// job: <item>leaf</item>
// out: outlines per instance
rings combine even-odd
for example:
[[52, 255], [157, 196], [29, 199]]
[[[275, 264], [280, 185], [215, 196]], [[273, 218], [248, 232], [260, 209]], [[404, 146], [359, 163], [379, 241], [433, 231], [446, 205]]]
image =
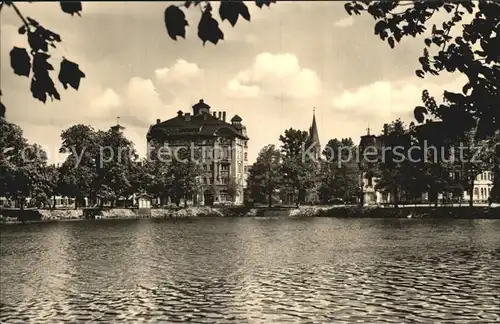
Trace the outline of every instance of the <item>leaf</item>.
[[416, 75], [421, 78], [424, 78], [424, 72], [421, 70], [416, 70]]
[[222, 21], [228, 20], [233, 27], [235, 26], [237, 22], [240, 15], [249, 22], [250, 20], [250, 14], [247, 6], [241, 1], [222, 1], [219, 7], [219, 14]]
[[417, 106], [414, 110], [414, 116], [418, 123], [423, 123], [425, 119], [425, 116], [427, 113], [428, 112], [426, 108], [422, 106]]
[[264, 4], [265, 5], [269, 7], [271, 3], [275, 3], [277, 1], [263, 0], [256, 0], [255, 3], [259, 8], [262, 8]]
[[25, 48], [14, 47], [10, 52], [10, 58], [11, 66], [14, 71], [14, 73], [18, 75], [23, 76], [29, 77], [31, 68], [31, 59]]
[[395, 42], [393, 37], [389, 37], [388, 40], [388, 42], [391, 48], [393, 49], [395, 46]]
[[48, 46], [47, 41], [43, 35], [43, 34], [39, 32], [39, 27], [33, 31], [28, 31], [28, 42], [32, 50], [36, 52], [41, 50], [42, 51], [47, 52], [48, 50]]
[[203, 12], [202, 16], [198, 25], [198, 37], [202, 40], [204, 45], [208, 41], [216, 45], [219, 41], [224, 39], [224, 34], [220, 29], [216, 20], [212, 18], [212, 14], [209, 12]]
[[427, 37], [424, 41], [426, 46], [428, 46], [428, 47], [432, 44], [432, 40], [428, 38]]
[[27, 29], [26, 25], [23, 24], [18, 30], [18, 33], [22, 35], [24, 35], [26, 33]]
[[60, 100], [60, 96], [58, 92], [55, 88], [55, 86], [52, 80], [48, 74], [47, 75], [33, 76], [31, 83], [30, 89], [32, 93], [33, 97], [45, 103], [48, 95], [52, 100], [55, 99]]
[[177, 40], [177, 37], [185, 38], [186, 32], [185, 28], [188, 24], [185, 14], [181, 9], [174, 5], [171, 5], [165, 9], [164, 16], [164, 20], [168, 35], [174, 40]]
[[80, 12], [82, 11], [82, 3], [79, 1], [60, 1], [60, 5], [63, 12], [73, 15], [76, 14], [79, 16], [81, 16]]
[[82, 78], [85, 78], [85, 74], [79, 69], [79, 65], [73, 62], [63, 58], [60, 65], [60, 69], [59, 73], [58, 78], [60, 82], [66, 90], [69, 84], [73, 89], [78, 90]]
[[344, 7], [344, 8], [349, 15], [352, 15], [352, 12], [353, 8], [351, 4], [351, 2], [350, 4], [349, 2], [345, 4]]
[[54, 70], [53, 66], [48, 62], [47, 61], [50, 57], [51, 56], [45, 53], [39, 52], [34, 55], [33, 62], [33, 71], [35, 75], [46, 74], [48, 74], [48, 71]]
[[375, 24], [374, 29], [375, 35], [379, 35], [387, 26], [387, 24], [386, 22], [381, 20], [382, 21], [379, 21]]

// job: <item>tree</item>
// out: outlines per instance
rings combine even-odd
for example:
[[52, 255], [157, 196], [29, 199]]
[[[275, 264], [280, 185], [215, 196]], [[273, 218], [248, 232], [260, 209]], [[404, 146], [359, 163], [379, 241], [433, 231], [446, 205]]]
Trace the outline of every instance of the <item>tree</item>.
[[291, 128], [284, 131], [284, 135], [280, 135], [279, 139], [282, 143], [281, 149], [282, 159], [282, 170], [284, 179], [284, 183], [292, 192], [296, 193], [296, 205], [298, 206], [305, 201], [307, 190], [313, 187], [317, 179], [317, 165], [314, 156], [308, 153], [306, 149], [309, 141], [309, 136], [307, 132]]
[[6, 197], [13, 200], [20, 209], [24, 209], [29, 198], [31, 198], [30, 203], [33, 206], [39, 207], [49, 202], [50, 196], [49, 197], [50, 187], [49, 180], [44, 181], [44, 170], [47, 158], [46, 154], [40, 146], [35, 145], [26, 145], [15, 159], [6, 178]]
[[[62, 40], [60, 35], [46, 28], [33, 18], [24, 16], [13, 1], [1, 1], [0, 6], [0, 13], [4, 6], [14, 10], [22, 23], [18, 31], [20, 35], [25, 35], [30, 49], [15, 47], [11, 50], [10, 55], [11, 66], [15, 74], [26, 77], [31, 78], [30, 90], [33, 97], [45, 103], [49, 97], [52, 100], [60, 100], [61, 97], [52, 78], [51, 73], [54, 69], [53, 65], [48, 61], [51, 57], [49, 48], [55, 48]], [[204, 44], [208, 41], [215, 44], [224, 39], [224, 34], [213, 14], [212, 4], [208, 1], [185, 1], [183, 5], [169, 5], [164, 11], [164, 21], [167, 33], [175, 41], [178, 37], [185, 38], [188, 23], [183, 9], [198, 7], [201, 13], [198, 25], [198, 36]], [[250, 22], [251, 16], [247, 6], [242, 0], [221, 1], [218, 11], [221, 21], [228, 20], [234, 28], [240, 16]], [[85, 77], [85, 73], [81, 71], [78, 64], [63, 57], [59, 67], [58, 80], [66, 90], [69, 86], [76, 90], [79, 89], [81, 79]], [[62, 11], [67, 14], [81, 16], [82, 6], [81, 1], [61, 1], [60, 6]], [[276, 1], [264, 0], [255, 0], [257, 7], [269, 6]], [[0, 117], [4, 117], [6, 109], [0, 100]]]
[[180, 147], [172, 158], [169, 173], [172, 180], [171, 193], [170, 195], [179, 207], [181, 199], [184, 199], [184, 205], [187, 206], [187, 200], [195, 195], [199, 186], [198, 177], [201, 173], [201, 169], [199, 164], [188, 150]]
[[58, 168], [54, 165], [42, 165], [39, 169], [35, 177], [31, 180], [33, 187], [32, 193], [30, 195], [30, 204], [37, 207], [44, 206], [49, 206], [55, 205], [55, 199], [51, 199], [57, 194], [58, 188], [58, 181], [59, 173]]
[[395, 207], [397, 207], [402, 195], [405, 193], [405, 189], [408, 189], [406, 176], [410, 175], [409, 169], [412, 163], [409, 159], [408, 153], [411, 146], [411, 138], [403, 122], [399, 118], [390, 124], [384, 125], [383, 133], [380, 137], [383, 144], [383, 149], [380, 155], [380, 159], [378, 165], [378, 171], [379, 175], [377, 183], [374, 188], [384, 193], [391, 195]]
[[325, 160], [321, 165], [320, 186], [319, 190], [321, 203], [325, 203], [334, 198], [341, 198], [347, 201], [352, 201], [359, 193], [359, 183], [358, 185], [359, 169], [356, 160], [356, 148], [351, 138], [342, 138], [341, 140], [335, 139], [331, 139], [327, 144], [323, 153]]
[[0, 118], [0, 141], [0, 196], [4, 196], [7, 197], [10, 189], [9, 185], [11, 182], [11, 176], [16, 165], [20, 163], [20, 153], [27, 145], [27, 141], [24, 137], [21, 129], [18, 125], [8, 122], [4, 118]]
[[[435, 102], [431, 105], [417, 106], [414, 111], [417, 122], [422, 123], [431, 116], [443, 121], [440, 125], [441, 133], [450, 138], [458, 138], [474, 129], [477, 140], [487, 139], [500, 130], [500, 112], [498, 105], [500, 94], [500, 39], [498, 35], [500, 8], [500, 2], [492, 0], [475, 1], [467, 0], [458, 2], [435, 1], [415, 2], [357, 1], [346, 3], [345, 8], [349, 15], [366, 12], [376, 19], [375, 34], [387, 42], [393, 48], [403, 37], [424, 34], [428, 28], [424, 24], [440, 10], [445, 11], [449, 17], [439, 26], [433, 25], [430, 33], [424, 41], [423, 57], [418, 58], [422, 68], [416, 71], [417, 76], [423, 78], [426, 74], [437, 75], [445, 71], [451, 73], [463, 73], [469, 80], [463, 87], [462, 93], [444, 91], [444, 103], [437, 106]], [[458, 25], [462, 34], [456, 37], [451, 36], [452, 32]], [[434, 55], [429, 54], [431, 49], [437, 49]], [[428, 91], [424, 91], [423, 96], [429, 97]]]
[[132, 173], [134, 170], [134, 165], [137, 155], [132, 142], [126, 138], [122, 133], [114, 130], [99, 133], [100, 153], [98, 163], [96, 163], [97, 173], [96, 186], [98, 194], [103, 200], [111, 201], [111, 205], [114, 206], [117, 199], [121, 197], [127, 197], [134, 193], [132, 179]]
[[95, 186], [97, 178], [97, 168], [96, 164], [99, 160], [99, 146], [97, 133], [91, 126], [79, 124], [70, 127], [61, 133], [62, 144], [60, 150], [61, 153], [67, 153], [68, 155], [60, 168], [60, 176], [59, 183], [61, 190], [61, 194], [68, 197], [75, 197], [75, 209], [84, 204], [84, 198], [89, 197], [96, 201]]
[[272, 207], [273, 196], [282, 182], [281, 169], [281, 155], [279, 150], [273, 145], [266, 145], [259, 153], [256, 162], [251, 166], [248, 179], [248, 186], [250, 189], [250, 196], [254, 202], [262, 202], [266, 201], [269, 207]]
[[28, 198], [31, 198], [30, 203], [39, 206], [47, 203], [54, 190], [56, 185], [54, 170], [46, 165], [47, 157], [46, 152], [38, 145], [29, 144], [24, 137], [20, 127], [12, 123], [7, 122], [4, 118], [0, 118], [0, 131], [2, 135], [0, 138], [0, 196], [4, 196], [14, 201], [21, 209], [25, 207]]
[[170, 167], [168, 163], [159, 158], [157, 149], [151, 152], [150, 158], [147, 158], [142, 164], [142, 178], [140, 188], [149, 194], [160, 199], [160, 203], [163, 204], [168, 200], [168, 197], [172, 190], [172, 178], [170, 172]]
[[[497, 33], [500, 22], [500, 2], [492, 0], [475, 1], [468, 0], [458, 2], [434, 1], [417, 2], [355, 1], [344, 5], [349, 15], [367, 12], [375, 19], [375, 34], [394, 48], [396, 43], [410, 35], [414, 37], [427, 31], [426, 22], [441, 10], [449, 14], [441, 26], [433, 25], [429, 37], [424, 40], [425, 46], [423, 56], [419, 58], [422, 68], [416, 71], [417, 76], [424, 78], [426, 73], [437, 75], [444, 71], [461, 73], [467, 75], [468, 81], [464, 86], [462, 93], [444, 92], [445, 103], [430, 111], [424, 107], [416, 107], [415, 116], [419, 122], [423, 122], [427, 113], [436, 116], [445, 121], [445, 129], [453, 134], [462, 134], [477, 126], [476, 136], [483, 139], [493, 135], [500, 127], [500, 111], [498, 110], [500, 74], [500, 39]], [[462, 34], [456, 37], [450, 35], [458, 25]], [[429, 51], [436, 48], [436, 53], [432, 57]]]

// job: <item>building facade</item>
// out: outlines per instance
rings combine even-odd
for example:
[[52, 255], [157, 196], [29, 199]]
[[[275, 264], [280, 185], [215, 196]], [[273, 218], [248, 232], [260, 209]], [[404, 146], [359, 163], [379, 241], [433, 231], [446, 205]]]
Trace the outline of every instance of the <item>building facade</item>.
[[244, 190], [246, 186], [246, 172], [248, 161], [248, 138], [246, 128], [242, 123], [242, 118], [237, 115], [233, 116], [230, 121], [226, 121], [226, 111], [212, 111], [210, 106], [201, 99], [198, 103], [192, 106], [192, 112], [177, 111], [177, 116], [165, 121], [157, 119], [156, 124], [151, 126], [147, 134], [147, 142], [148, 152], [154, 152], [155, 148], [162, 147], [168, 148], [171, 153], [183, 148], [187, 148], [191, 151], [198, 152], [197, 159], [201, 166], [203, 172], [198, 177], [198, 191], [192, 198], [192, 203], [200, 205], [235, 204], [239, 205], [244, 203]]

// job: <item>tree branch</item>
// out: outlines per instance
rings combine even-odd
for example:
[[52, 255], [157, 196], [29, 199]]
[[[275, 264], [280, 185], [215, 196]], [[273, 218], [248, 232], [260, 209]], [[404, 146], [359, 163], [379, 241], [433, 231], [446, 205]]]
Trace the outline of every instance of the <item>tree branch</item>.
[[30, 26], [28, 22], [24, 17], [20, 11], [14, 3], [11, 3], [11, 5], [16, 13], [22, 21], [23, 23], [26, 27], [28, 31], [30, 30]]

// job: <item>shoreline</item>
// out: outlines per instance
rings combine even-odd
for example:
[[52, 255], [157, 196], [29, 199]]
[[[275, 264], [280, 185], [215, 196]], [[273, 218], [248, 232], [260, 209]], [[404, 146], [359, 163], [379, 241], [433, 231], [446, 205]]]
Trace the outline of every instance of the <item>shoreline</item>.
[[291, 218], [317, 217], [332, 218], [372, 218], [395, 219], [418, 219], [422, 218], [431, 219], [500, 219], [500, 206], [445, 206], [433, 207], [420, 205], [420, 206], [387, 207], [371, 206], [315, 206], [285, 207], [246, 207], [242, 206], [210, 207], [162, 208], [142, 209], [120, 208], [98, 209], [59, 209], [21, 210], [5, 209], [0, 210], [0, 225], [18, 224], [77, 221], [86, 220], [128, 220], [151, 219], [155, 220], [208, 217], [212, 218], [227, 217], [232, 218], [237, 217], [260, 218], [272, 217]]

